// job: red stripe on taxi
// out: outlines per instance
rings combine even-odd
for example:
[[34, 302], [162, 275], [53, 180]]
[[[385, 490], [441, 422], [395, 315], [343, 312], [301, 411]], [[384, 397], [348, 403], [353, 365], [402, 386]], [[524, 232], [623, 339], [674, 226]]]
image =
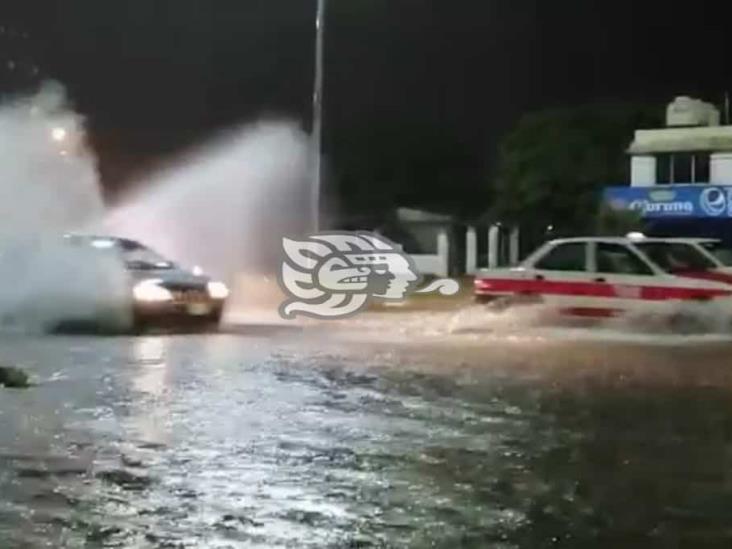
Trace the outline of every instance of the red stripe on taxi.
[[499, 294], [547, 295], [633, 299], [655, 301], [672, 300], [707, 300], [712, 298], [732, 295], [732, 286], [730, 290], [661, 286], [648, 286], [617, 284], [607, 282], [555, 281], [528, 279], [502, 279], [483, 278], [475, 280], [475, 293], [484, 295]]

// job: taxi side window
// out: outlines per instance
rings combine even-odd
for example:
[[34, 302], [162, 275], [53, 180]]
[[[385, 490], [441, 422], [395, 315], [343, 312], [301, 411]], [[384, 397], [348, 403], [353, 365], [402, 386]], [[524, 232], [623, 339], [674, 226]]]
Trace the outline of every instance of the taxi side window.
[[628, 248], [619, 244], [605, 243], [598, 243], [596, 256], [597, 260], [597, 272], [601, 273], [610, 274], [641, 275], [653, 275], [652, 270], [634, 253]]
[[586, 271], [586, 243], [568, 243], [558, 245], [553, 248], [543, 257], [536, 263], [535, 268], [543, 270], [558, 271]]

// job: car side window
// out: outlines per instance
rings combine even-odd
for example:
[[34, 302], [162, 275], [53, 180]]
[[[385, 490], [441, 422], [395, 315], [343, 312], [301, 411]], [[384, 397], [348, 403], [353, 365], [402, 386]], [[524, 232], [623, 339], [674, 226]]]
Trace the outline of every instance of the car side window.
[[586, 271], [586, 243], [567, 243], [555, 246], [543, 257], [535, 265], [536, 269], [555, 271]]
[[653, 271], [631, 250], [625, 246], [619, 244], [607, 243], [598, 243], [596, 255], [597, 263], [597, 272], [607, 274], [644, 275], [653, 275]]

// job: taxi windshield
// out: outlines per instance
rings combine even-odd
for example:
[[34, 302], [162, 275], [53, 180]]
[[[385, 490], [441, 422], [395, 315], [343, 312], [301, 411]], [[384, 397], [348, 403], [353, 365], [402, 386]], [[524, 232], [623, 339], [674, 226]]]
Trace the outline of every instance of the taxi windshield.
[[717, 267], [714, 263], [691, 245], [684, 243], [658, 242], [643, 242], [634, 244], [644, 253], [658, 266], [663, 270], [670, 273], [701, 271], [711, 270]]
[[705, 241], [698, 244], [713, 255], [725, 266], [732, 266], [732, 248], [719, 241]]

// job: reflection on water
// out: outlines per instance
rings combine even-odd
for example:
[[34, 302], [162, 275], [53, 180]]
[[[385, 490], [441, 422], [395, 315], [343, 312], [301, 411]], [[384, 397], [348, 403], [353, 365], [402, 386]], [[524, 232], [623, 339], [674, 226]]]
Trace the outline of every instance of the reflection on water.
[[171, 385], [169, 365], [167, 361], [166, 350], [168, 340], [161, 337], [142, 337], [132, 341], [132, 364], [138, 367], [136, 374], [131, 378], [132, 388], [139, 396], [131, 413], [129, 429], [135, 433], [135, 438], [150, 444], [163, 445], [169, 441], [169, 433], [172, 427], [169, 423], [169, 390]]
[[732, 459], [732, 370], [728, 367], [729, 344], [721, 341], [679, 346], [570, 339], [581, 332], [565, 331], [565, 338], [507, 339], [466, 336], [385, 343], [331, 341], [335, 329], [321, 328], [302, 336], [206, 336], [84, 339], [3, 340], [1, 361], [24, 359], [40, 383], [31, 392], [0, 392], [0, 536], [4, 546], [139, 547], [608, 547], [729, 546], [732, 492], [727, 473]]

